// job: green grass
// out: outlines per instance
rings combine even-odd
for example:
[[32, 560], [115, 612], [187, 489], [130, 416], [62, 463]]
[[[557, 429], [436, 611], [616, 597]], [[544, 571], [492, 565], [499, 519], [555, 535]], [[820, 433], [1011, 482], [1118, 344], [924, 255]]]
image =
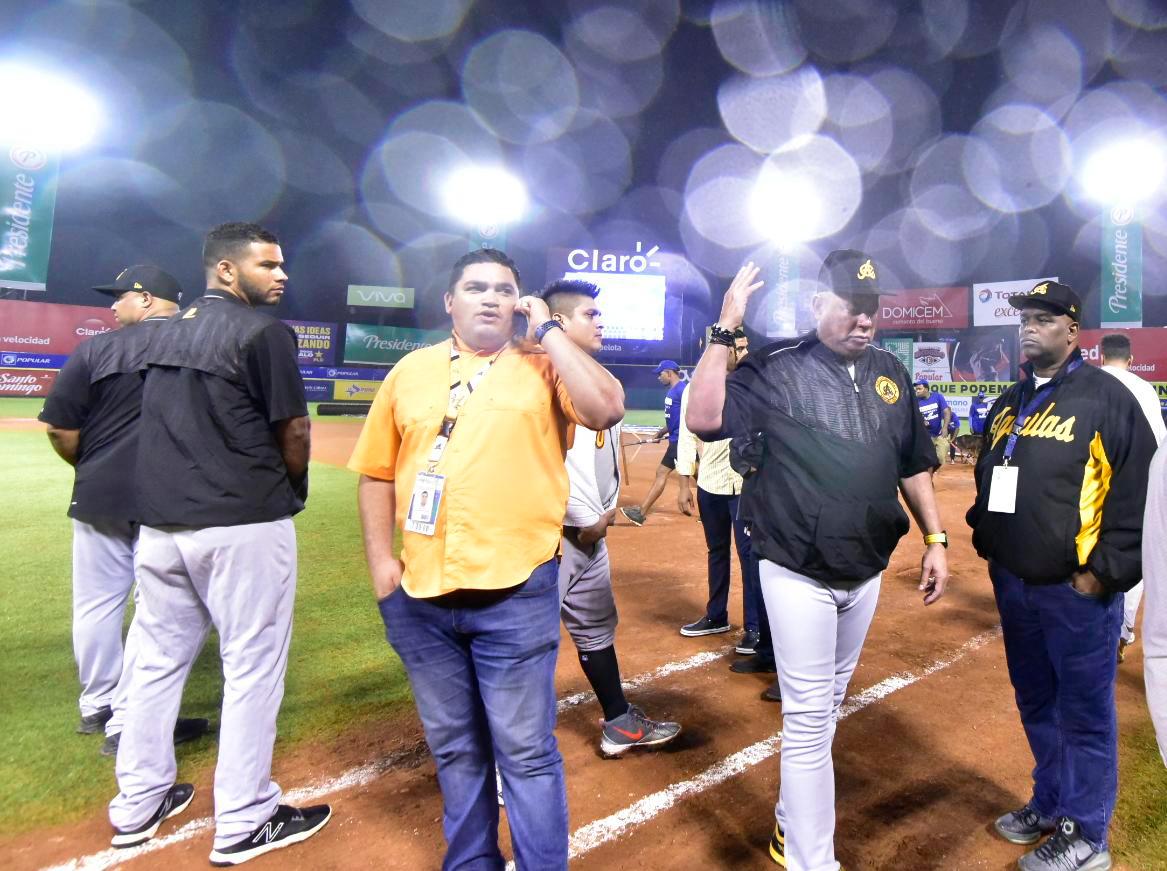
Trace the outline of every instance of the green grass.
[[[5, 726], [5, 739], [0, 756], [0, 783], [5, 783], [6, 797], [0, 808], [0, 826], [7, 835], [94, 815], [113, 795], [112, 761], [98, 755], [101, 737], [74, 735], [79, 690], [71, 643], [71, 526], [66, 514], [73, 472], [53, 454], [42, 432], [0, 432], [0, 479], [5, 483], [6, 517], [0, 532], [0, 550], [5, 556], [0, 584], [4, 604], [0, 618], [0, 653], [8, 686], [0, 696], [0, 720]], [[355, 475], [344, 470], [315, 464], [308, 507], [297, 519], [300, 567], [295, 623], [276, 753], [304, 743], [336, 742], [344, 733], [408, 710], [409, 691], [402, 667], [389, 648], [367, 582], [355, 505]], [[185, 715], [207, 717], [218, 723], [222, 681], [217, 654], [217, 638], [212, 635], [188, 682], [182, 710]], [[179, 747], [179, 765], [184, 777], [203, 777], [214, 764], [215, 741], [204, 741]], [[34, 417], [39, 401], [0, 400], [0, 416]]]
[[1128, 868], [1164, 871], [1167, 867], [1167, 770], [1159, 753], [1152, 725], [1147, 720], [1132, 734], [1124, 737], [1120, 743], [1120, 786], [1111, 838], [1111, 853]]

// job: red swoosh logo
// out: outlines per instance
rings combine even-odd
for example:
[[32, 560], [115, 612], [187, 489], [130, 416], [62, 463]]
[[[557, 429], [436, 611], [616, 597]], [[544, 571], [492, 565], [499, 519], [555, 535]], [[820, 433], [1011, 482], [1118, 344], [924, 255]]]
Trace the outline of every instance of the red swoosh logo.
[[613, 725], [612, 728], [629, 739], [635, 741], [641, 739], [645, 733], [643, 728], [634, 733], [629, 731], [627, 731]]

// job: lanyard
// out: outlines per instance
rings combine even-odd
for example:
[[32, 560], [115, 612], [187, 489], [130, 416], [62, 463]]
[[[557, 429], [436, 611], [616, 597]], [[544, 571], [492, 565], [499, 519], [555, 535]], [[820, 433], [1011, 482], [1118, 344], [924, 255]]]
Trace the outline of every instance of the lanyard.
[[[1004, 453], [1004, 465], [1008, 465], [1016, 446], [1019, 437], [1026, 422], [1039, 405], [1049, 398], [1060, 382], [1064, 378], [1081, 366], [1083, 361], [1079, 358], [1070, 363], [1061, 377], [1039, 388], [1035, 387], [1032, 398], [1020, 407], [1019, 413], [1007, 441]], [[1048, 388], [1047, 392], [1042, 395], [1041, 390]]]
[[433, 474], [445, 450], [457, 422], [461, 410], [501, 354], [510, 346], [509, 342], [491, 357], [481, 369], [465, 383], [454, 375], [454, 364], [461, 358], [455, 342], [451, 339], [450, 364], [451, 377], [455, 379], [451, 382], [447, 409], [428, 459], [427, 471]]

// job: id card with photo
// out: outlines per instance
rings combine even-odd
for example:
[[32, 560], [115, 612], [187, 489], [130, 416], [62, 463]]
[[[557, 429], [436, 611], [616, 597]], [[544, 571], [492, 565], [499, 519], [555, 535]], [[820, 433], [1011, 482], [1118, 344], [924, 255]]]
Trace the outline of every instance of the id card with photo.
[[1016, 500], [1018, 481], [1018, 466], [995, 466], [992, 470], [989, 495], [988, 510], [993, 512], [1011, 514], [1015, 513]]
[[407, 531], [429, 536], [434, 534], [446, 476], [427, 472], [419, 472], [416, 478], [403, 528]]

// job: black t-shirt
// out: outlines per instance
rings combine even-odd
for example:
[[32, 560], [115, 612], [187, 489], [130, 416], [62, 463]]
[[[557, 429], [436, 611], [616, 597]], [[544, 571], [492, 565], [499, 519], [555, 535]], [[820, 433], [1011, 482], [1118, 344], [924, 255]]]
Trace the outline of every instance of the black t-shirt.
[[290, 481], [275, 435], [276, 423], [308, 414], [298, 363], [296, 337], [289, 326], [229, 295], [209, 292], [164, 326], [152, 352], [144, 390], [137, 488], [143, 524], [151, 526], [222, 526], [273, 521], [302, 511], [305, 481]]
[[79, 444], [69, 516], [88, 523], [104, 520], [137, 521], [133, 482], [138, 442], [137, 437], [144, 373], [144, 361], [149, 342], [166, 318], [149, 318], [137, 324], [90, 338], [80, 344], [61, 370], [39, 416], [40, 420], [60, 429], [79, 430]]

